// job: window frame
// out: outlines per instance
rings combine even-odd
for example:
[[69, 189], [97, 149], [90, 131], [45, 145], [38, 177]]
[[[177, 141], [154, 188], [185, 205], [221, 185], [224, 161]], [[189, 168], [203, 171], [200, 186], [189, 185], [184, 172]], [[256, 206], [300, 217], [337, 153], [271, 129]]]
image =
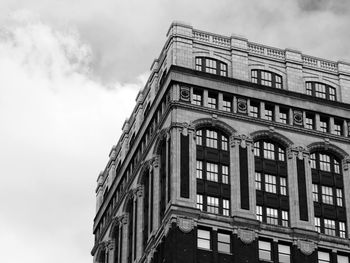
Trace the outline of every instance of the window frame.
[[[306, 95], [307, 95], [318, 98], [333, 101], [337, 101], [337, 93], [336, 88], [329, 85], [325, 83], [314, 81], [306, 81], [305, 84]], [[318, 94], [323, 94], [321, 95]]]
[[225, 77], [229, 76], [228, 75], [228, 67], [227, 63], [224, 62], [214, 58], [201, 56], [197, 56], [199, 57], [195, 57], [195, 70], [217, 75]]
[[279, 89], [283, 89], [283, 80], [282, 76], [274, 72], [260, 69], [252, 69], [251, 72], [251, 82], [265, 86]]

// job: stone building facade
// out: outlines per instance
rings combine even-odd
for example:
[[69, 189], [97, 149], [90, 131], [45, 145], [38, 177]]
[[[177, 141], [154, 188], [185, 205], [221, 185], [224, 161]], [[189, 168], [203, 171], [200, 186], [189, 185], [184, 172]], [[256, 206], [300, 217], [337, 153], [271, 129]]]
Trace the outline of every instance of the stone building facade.
[[223, 262], [318, 262], [349, 263], [350, 199], [350, 63], [334, 62], [305, 55], [298, 51], [289, 49], [279, 49], [250, 42], [244, 38], [236, 36], [227, 37], [197, 30], [183, 23], [173, 23], [167, 34], [167, 40], [159, 56], [151, 66], [151, 74], [145, 87], [138, 95], [133, 113], [123, 126], [123, 132], [116, 146], [111, 149], [108, 163], [97, 179], [97, 205], [93, 228], [95, 242], [92, 251], [93, 261], [102, 263]]

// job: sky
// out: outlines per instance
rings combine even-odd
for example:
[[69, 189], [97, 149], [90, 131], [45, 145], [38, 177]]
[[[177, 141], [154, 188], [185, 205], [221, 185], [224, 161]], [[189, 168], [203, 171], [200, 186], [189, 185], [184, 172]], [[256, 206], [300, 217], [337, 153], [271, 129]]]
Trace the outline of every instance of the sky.
[[350, 61], [350, 2], [346, 0], [215, 0], [174, 1], [168, 0], [131, 0], [125, 1], [113, 0], [1, 0], [0, 5], [0, 177], [0, 233], [1, 263], [26, 262], [30, 263], [93, 262], [90, 253], [93, 244], [92, 225], [95, 212], [95, 193], [97, 176], [107, 163], [109, 151], [118, 141], [123, 123], [133, 110], [137, 93], [145, 86], [153, 59], [158, 56], [166, 39], [166, 33], [172, 21], [182, 21], [198, 29], [230, 36], [231, 34], [244, 36], [250, 41], [282, 48], [291, 48], [299, 50], [306, 54], [334, 60]]

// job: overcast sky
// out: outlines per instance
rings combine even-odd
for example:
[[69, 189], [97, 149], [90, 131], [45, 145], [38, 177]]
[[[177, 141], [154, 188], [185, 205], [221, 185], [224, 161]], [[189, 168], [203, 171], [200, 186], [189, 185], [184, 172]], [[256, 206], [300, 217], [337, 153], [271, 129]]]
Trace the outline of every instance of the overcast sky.
[[251, 41], [283, 48], [290, 47], [307, 54], [335, 60], [350, 60], [350, 2], [346, 0], [329, 1], [325, 0], [259, 0], [255, 1], [241, 0], [191, 1], [151, 0], [147, 1], [129, 0], [125, 1], [111, 0], [1, 0], [0, 5], [0, 176], [0, 232], [1, 262], [55, 263], [70, 262], [80, 263], [93, 262], [90, 253], [93, 244], [92, 227], [95, 210], [95, 191], [97, 174], [104, 168], [112, 145], [117, 143], [123, 122], [134, 106], [136, 94], [143, 86], [149, 75], [149, 68], [154, 58], [158, 56], [165, 41], [165, 35], [171, 22], [175, 20], [187, 22], [196, 28], [226, 35], [236, 34], [245, 36]]

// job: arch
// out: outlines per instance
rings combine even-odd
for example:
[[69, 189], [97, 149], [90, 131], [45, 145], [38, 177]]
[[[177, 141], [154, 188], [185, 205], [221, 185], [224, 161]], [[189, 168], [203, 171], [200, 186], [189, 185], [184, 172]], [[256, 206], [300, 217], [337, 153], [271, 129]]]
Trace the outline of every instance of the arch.
[[217, 53], [211, 53], [207, 51], [195, 51], [193, 60], [194, 62], [196, 57], [197, 57], [213, 59], [226, 64], [229, 65], [231, 64], [231, 60], [228, 58]]
[[152, 160], [147, 160], [143, 162], [140, 169], [139, 175], [137, 181], [137, 185], [141, 185], [142, 183], [142, 181], [144, 177], [145, 173], [149, 171], [149, 168]]
[[131, 200], [133, 200], [134, 192], [134, 191], [135, 190], [131, 189], [127, 192], [123, 206], [122, 211], [123, 212], [125, 213], [128, 205]]
[[252, 141], [257, 141], [263, 139], [268, 139], [273, 140], [280, 144], [286, 148], [287, 148], [293, 145], [293, 142], [285, 136], [272, 130], [258, 130], [260, 131], [256, 131], [250, 134], [250, 137], [254, 140]]
[[307, 147], [310, 153], [320, 151], [326, 151], [331, 153], [341, 160], [347, 158], [349, 158], [349, 154], [339, 147], [335, 145], [328, 142], [316, 142], [309, 144]]
[[104, 263], [105, 261], [105, 248], [106, 246], [105, 242], [101, 242], [98, 247], [96, 255], [96, 262], [100, 263]]
[[159, 131], [158, 132], [156, 140], [154, 145], [153, 154], [155, 155], [159, 155], [159, 154], [163, 140], [166, 139], [167, 134], [169, 130], [168, 128], [165, 128]]
[[119, 228], [120, 222], [119, 218], [114, 218], [111, 224], [110, 230], [108, 236], [111, 240], [112, 239], [117, 229]]
[[192, 122], [191, 125], [194, 126], [195, 130], [208, 127], [216, 128], [222, 130], [226, 135], [230, 136], [236, 133], [237, 131], [225, 122], [216, 119], [210, 118], [201, 118], [203, 119], [199, 119]]

